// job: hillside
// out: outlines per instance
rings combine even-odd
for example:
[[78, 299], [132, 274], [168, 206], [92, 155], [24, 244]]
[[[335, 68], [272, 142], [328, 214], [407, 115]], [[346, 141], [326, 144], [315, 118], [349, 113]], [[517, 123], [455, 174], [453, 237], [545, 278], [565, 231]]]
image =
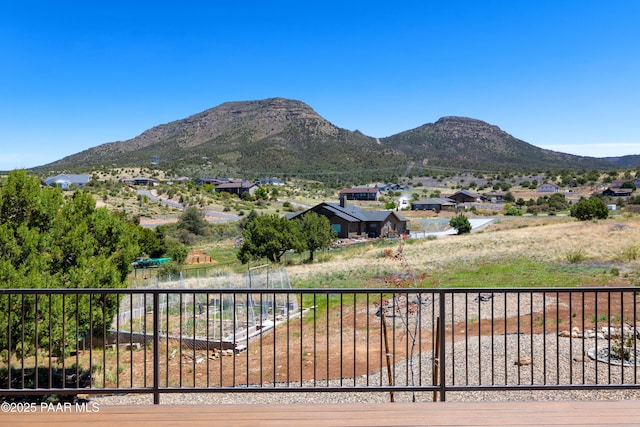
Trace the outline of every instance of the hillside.
[[367, 136], [358, 131], [351, 131], [337, 127], [320, 116], [304, 102], [279, 98], [258, 101], [229, 102], [186, 118], [154, 127], [129, 140], [108, 143], [89, 149], [35, 169], [39, 171], [84, 170], [102, 167], [129, 167], [150, 165], [152, 161], [159, 161], [162, 169], [171, 169], [178, 173], [196, 173], [200, 170], [219, 170], [247, 176], [278, 174], [324, 174], [368, 171], [371, 178], [402, 173], [408, 163], [460, 169], [491, 170], [551, 169], [556, 168], [606, 168], [614, 165], [611, 161], [559, 153], [538, 148], [508, 134], [497, 127], [475, 119], [456, 117], [445, 117], [432, 124], [428, 124], [382, 139]]
[[497, 127], [478, 120], [460, 117], [444, 117], [432, 124], [426, 124], [420, 127], [382, 139], [383, 144], [404, 153], [412, 159], [421, 159], [423, 164], [455, 168], [482, 169], [488, 170], [503, 169], [521, 170], [559, 168], [604, 168], [612, 166], [604, 160], [561, 153], [536, 147], [512, 136]]
[[614, 164], [616, 168], [635, 168], [640, 166], [640, 154], [638, 155], [629, 155], [617, 157], [606, 157], [602, 159]]
[[123, 166], [149, 165], [153, 158], [159, 158], [163, 168], [172, 168], [176, 170], [207, 165], [223, 166], [228, 170], [243, 174], [284, 173], [313, 173], [319, 171], [343, 171], [352, 168], [377, 168], [402, 165], [407, 161], [403, 153], [383, 153], [374, 138], [336, 127], [302, 102], [276, 98], [261, 101], [229, 102], [184, 119], [157, 126], [130, 140], [103, 144], [41, 167], [48, 170], [74, 169], [78, 167]]

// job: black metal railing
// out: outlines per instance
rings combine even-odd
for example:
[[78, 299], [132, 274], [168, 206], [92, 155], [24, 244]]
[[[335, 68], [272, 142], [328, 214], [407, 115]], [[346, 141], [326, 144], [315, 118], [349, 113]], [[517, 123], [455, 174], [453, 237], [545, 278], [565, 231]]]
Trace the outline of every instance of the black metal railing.
[[0, 397], [25, 399], [46, 395], [73, 396], [81, 394], [152, 393], [157, 404], [162, 393], [217, 392], [363, 392], [413, 393], [413, 398], [445, 400], [448, 392], [528, 390], [639, 389], [638, 309], [636, 288], [606, 288], [390, 289], [96, 289], [0, 289]]

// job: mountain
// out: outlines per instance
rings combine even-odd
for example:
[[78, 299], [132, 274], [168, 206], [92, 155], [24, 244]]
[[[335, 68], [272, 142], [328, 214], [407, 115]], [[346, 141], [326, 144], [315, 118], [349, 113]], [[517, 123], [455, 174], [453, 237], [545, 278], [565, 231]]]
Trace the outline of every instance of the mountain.
[[280, 98], [241, 102], [229, 102], [186, 118], [154, 127], [129, 140], [106, 143], [34, 169], [53, 171], [87, 169], [106, 167], [146, 166], [159, 160], [163, 169], [171, 168], [178, 172], [202, 170], [208, 166], [245, 175], [343, 173], [350, 171], [389, 172], [401, 173], [407, 164], [416, 163], [436, 167], [497, 171], [566, 168], [612, 168], [612, 161], [559, 153], [539, 148], [513, 137], [497, 127], [478, 120], [460, 117], [443, 117], [436, 122], [381, 139], [337, 127], [320, 116], [308, 105], [299, 101]]
[[373, 138], [337, 127], [320, 116], [310, 107], [302, 102], [278, 98], [258, 101], [230, 102], [183, 119], [157, 126], [130, 140], [104, 144], [64, 158], [43, 167], [47, 169], [63, 169], [80, 166], [123, 166], [148, 165], [155, 155], [166, 166], [177, 168], [188, 165], [201, 165], [205, 161], [209, 164], [222, 165], [246, 173], [307, 173], [319, 171], [338, 171], [350, 168], [377, 167], [404, 164], [406, 157], [398, 152], [398, 159], [390, 159]]
[[627, 156], [613, 157], [606, 157], [602, 159], [614, 164], [616, 168], [635, 168], [640, 166], [640, 155], [625, 155]]
[[423, 159], [423, 164], [456, 168], [461, 167], [471, 169], [506, 169], [519, 170], [565, 168], [610, 168], [612, 163], [599, 159], [572, 155], [539, 148], [516, 138], [503, 131], [498, 127], [475, 119], [460, 117], [444, 117], [432, 124], [426, 124], [415, 129], [403, 132], [383, 139], [382, 144], [404, 153], [413, 159]]

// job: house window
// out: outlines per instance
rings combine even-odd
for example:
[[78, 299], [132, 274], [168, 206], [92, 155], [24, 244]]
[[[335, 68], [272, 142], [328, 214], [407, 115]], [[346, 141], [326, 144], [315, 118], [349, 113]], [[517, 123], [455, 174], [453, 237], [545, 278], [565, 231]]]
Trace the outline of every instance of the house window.
[[331, 226], [334, 231], [338, 234], [340, 234], [341, 230], [341, 224], [332, 224]]

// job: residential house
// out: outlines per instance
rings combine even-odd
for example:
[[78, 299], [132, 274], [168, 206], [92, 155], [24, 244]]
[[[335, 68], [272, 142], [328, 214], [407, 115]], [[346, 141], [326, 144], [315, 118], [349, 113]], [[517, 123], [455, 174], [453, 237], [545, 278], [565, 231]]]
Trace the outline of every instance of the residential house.
[[605, 190], [602, 193], [603, 196], [618, 197], [627, 197], [632, 195], [633, 189], [629, 188], [620, 188], [610, 187]]
[[140, 177], [135, 177], [133, 178], [123, 178], [119, 180], [119, 182], [131, 185], [142, 186], [156, 186], [158, 185], [158, 181], [152, 178]]
[[250, 193], [248, 194], [253, 195], [258, 187], [255, 183], [243, 180], [236, 180], [216, 185], [214, 189], [215, 192], [226, 192], [240, 196], [245, 193]]
[[379, 189], [374, 187], [355, 187], [351, 188], [345, 189], [340, 190], [339, 194], [340, 198], [346, 197], [346, 200], [373, 201], [377, 201], [380, 195]]
[[455, 201], [449, 198], [430, 198], [411, 202], [411, 210], [430, 210], [438, 212], [443, 210], [447, 211], [451, 211], [455, 210], [456, 205]]
[[335, 203], [323, 202], [305, 211], [302, 211], [287, 215], [287, 218], [292, 219], [302, 216], [309, 212], [314, 212], [328, 218], [332, 227], [337, 233], [339, 238], [360, 237], [367, 237], [372, 238], [397, 236], [407, 232], [407, 219], [403, 217], [394, 211], [371, 211], [362, 209], [353, 205], [346, 204], [346, 196], [340, 198], [340, 203]]
[[52, 186], [56, 186], [62, 189], [69, 189], [75, 187], [84, 187], [90, 180], [90, 176], [87, 174], [62, 174], [47, 178], [43, 181], [44, 185], [51, 187]]
[[194, 184], [198, 185], [209, 184], [216, 186], [221, 184], [230, 182], [231, 180], [228, 178], [198, 178], [194, 180]]
[[539, 185], [537, 189], [538, 192], [559, 192], [561, 191], [561, 187], [553, 183], [544, 183], [540, 185]]
[[640, 188], [640, 178], [636, 178], [632, 179], [631, 178], [629, 179], [615, 180], [611, 182], [611, 187], [616, 188], [620, 188], [626, 183], [630, 182], [634, 184], [637, 189]]
[[466, 190], [461, 190], [450, 196], [447, 198], [459, 203], [473, 203], [479, 201], [480, 197], [479, 195], [473, 192]]

